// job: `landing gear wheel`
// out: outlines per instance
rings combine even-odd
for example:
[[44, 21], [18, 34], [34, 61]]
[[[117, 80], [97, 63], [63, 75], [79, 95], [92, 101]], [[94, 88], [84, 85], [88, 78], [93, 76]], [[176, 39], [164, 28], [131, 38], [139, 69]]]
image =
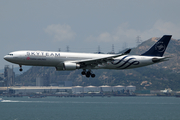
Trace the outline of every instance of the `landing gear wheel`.
[[88, 70], [87, 74], [91, 75], [91, 72], [89, 71]]
[[86, 77], [89, 78], [90, 76], [90, 74], [86, 74]]
[[95, 74], [90, 70], [86, 72], [86, 69], [83, 69], [82, 73], [81, 71], [81, 74], [86, 76], [88, 78], [91, 76], [93, 79], [95, 76]]
[[86, 78], [87, 76], [89, 78], [91, 74], [89, 70], [86, 74]]
[[91, 77], [94, 78], [95, 76], [95, 74], [91, 74]]
[[82, 75], [86, 75], [86, 72], [84, 71], [81, 72]]

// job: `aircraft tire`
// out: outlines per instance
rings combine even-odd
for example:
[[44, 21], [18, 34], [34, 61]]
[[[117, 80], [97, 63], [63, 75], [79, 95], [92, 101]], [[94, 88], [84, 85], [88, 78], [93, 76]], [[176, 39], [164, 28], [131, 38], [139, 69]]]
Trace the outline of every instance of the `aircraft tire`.
[[94, 78], [95, 76], [95, 74], [91, 74], [91, 77]]
[[90, 76], [90, 74], [86, 74], [86, 77], [89, 78]]
[[91, 74], [89, 71], [86, 73], [86, 77], [88, 77], [89, 78]]
[[81, 72], [82, 75], [86, 75], [86, 72], [84, 71]]

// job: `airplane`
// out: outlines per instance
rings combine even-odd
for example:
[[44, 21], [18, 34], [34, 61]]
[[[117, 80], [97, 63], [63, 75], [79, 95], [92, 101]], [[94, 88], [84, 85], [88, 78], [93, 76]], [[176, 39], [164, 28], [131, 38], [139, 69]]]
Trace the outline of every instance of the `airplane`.
[[94, 79], [95, 75], [92, 70], [93, 69], [115, 69], [120, 70], [136, 68], [154, 64], [160, 62], [167, 61], [169, 57], [163, 57], [163, 55], [165, 51], [172, 36], [173, 35], [164, 35], [161, 39], [154, 44], [149, 50], [144, 53], [140, 55], [127, 55], [130, 53], [131, 49], [129, 49], [123, 53], [121, 54], [103, 54], [83, 53], [63, 52], [43, 51], [32, 51], [28, 50], [24, 51], [18, 51], [12, 52], [4, 56], [4, 59], [9, 62], [17, 64], [20, 66], [20, 71], [22, 71], [22, 65], [37, 66], [48, 66], [55, 67], [57, 71], [70, 70], [82, 69], [82, 70], [81, 74], [86, 76], [87, 78], [92, 77]]

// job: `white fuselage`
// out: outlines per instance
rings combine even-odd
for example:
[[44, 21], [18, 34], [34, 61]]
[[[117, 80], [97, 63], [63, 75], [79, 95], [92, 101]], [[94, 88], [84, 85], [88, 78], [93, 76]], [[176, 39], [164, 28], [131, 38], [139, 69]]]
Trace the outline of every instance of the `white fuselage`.
[[[10, 62], [21, 65], [40, 66], [50, 66], [58, 68], [58, 70], [63, 70], [63, 63], [68, 62], [77, 62], [89, 59], [95, 59], [100, 58], [113, 56], [113, 54], [100, 54], [84, 53], [80, 53], [64, 52], [60, 52], [42, 51], [14, 51], [16, 52], [11, 52], [3, 58]], [[155, 63], [157, 62], [153, 62], [152, 59], [157, 59], [162, 60], [165, 58], [163, 57], [152, 56], [148, 56], [128, 55], [124, 55], [113, 59], [115, 60], [114, 61], [102, 63], [90, 68], [91, 69], [128, 69], [140, 67], [150, 65]], [[79, 68], [82, 69], [89, 69], [87, 65], [87, 68]]]

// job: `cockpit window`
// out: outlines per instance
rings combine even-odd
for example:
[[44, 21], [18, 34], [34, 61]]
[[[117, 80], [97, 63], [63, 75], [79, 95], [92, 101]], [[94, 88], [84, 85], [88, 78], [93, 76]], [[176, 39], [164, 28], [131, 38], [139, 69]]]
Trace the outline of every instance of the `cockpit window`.
[[13, 54], [9, 54], [7, 55], [13, 56]]

